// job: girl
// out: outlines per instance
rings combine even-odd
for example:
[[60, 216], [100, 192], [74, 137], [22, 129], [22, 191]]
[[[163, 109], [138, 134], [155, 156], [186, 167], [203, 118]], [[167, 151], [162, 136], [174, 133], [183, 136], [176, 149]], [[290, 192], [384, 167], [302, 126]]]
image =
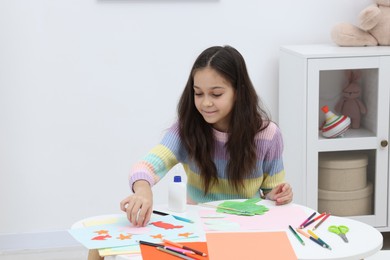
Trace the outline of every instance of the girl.
[[178, 121], [170, 128], [161, 142], [140, 162], [135, 165], [131, 171], [129, 178], [129, 183], [134, 193], [120, 202], [121, 209], [126, 212], [129, 220], [134, 226], [145, 226], [150, 219], [153, 205], [153, 199], [151, 187], [155, 184], [177, 163], [182, 163], [187, 175], [187, 203], [194, 203], [221, 200], [251, 198], [264, 195], [267, 199], [274, 200], [278, 206], [291, 202], [293, 196], [291, 186], [284, 182], [284, 171], [282, 159], [283, 146], [281, 133], [276, 124], [269, 120], [267, 113], [259, 105], [259, 99], [249, 77], [243, 57], [237, 50], [229, 46], [215, 46], [207, 49], [200, 54], [194, 64], [178, 105]]

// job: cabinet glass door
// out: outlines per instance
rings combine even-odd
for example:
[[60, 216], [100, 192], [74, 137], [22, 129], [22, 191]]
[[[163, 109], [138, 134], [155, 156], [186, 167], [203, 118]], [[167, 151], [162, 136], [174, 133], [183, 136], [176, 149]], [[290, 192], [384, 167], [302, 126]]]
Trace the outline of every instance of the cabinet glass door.
[[[307, 184], [308, 188], [307, 201], [308, 206], [322, 211], [328, 211], [335, 215], [348, 216], [377, 227], [387, 226], [387, 213], [388, 157], [389, 115], [390, 58], [386, 56], [370, 57], [339, 57], [323, 59], [308, 59], [307, 107], [312, 109], [307, 111], [307, 130], [308, 140], [316, 140], [307, 144]], [[339, 137], [329, 137], [328, 133], [322, 132], [333, 130], [335, 134], [342, 132], [340, 126], [343, 122], [339, 116], [347, 115], [352, 121], [351, 126]], [[361, 96], [352, 98], [347, 95], [356, 95], [355, 90], [360, 90]], [[325, 114], [323, 106], [328, 106], [329, 112]], [[360, 125], [358, 117], [354, 116], [358, 112], [360, 116]], [[349, 84], [357, 84], [352, 87], [348, 89]], [[349, 82], [353, 77], [355, 82]]]

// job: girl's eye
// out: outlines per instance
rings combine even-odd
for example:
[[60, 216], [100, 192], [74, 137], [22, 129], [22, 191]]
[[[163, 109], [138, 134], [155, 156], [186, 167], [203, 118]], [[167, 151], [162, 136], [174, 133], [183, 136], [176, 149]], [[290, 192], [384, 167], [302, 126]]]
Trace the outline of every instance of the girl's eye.
[[195, 96], [201, 96], [203, 94], [201, 93], [195, 93]]
[[222, 94], [213, 94], [214, 97], [218, 97], [222, 96]]

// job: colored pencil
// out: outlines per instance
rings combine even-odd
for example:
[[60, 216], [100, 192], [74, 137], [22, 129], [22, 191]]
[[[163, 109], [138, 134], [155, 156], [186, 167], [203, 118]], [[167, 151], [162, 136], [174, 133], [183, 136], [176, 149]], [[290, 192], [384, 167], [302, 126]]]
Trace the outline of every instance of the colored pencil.
[[185, 254], [187, 253], [191, 255], [195, 255], [195, 253], [194, 252], [189, 250], [176, 247], [170, 246], [164, 246], [165, 249], [172, 250], [179, 253]]
[[137, 241], [141, 244], [156, 247], [160, 247], [183, 254], [183, 255], [192, 256], [192, 258], [195, 254], [194, 252], [190, 250], [184, 249], [177, 247], [165, 246], [161, 244], [158, 244], [146, 241], [140, 240], [141, 241]]
[[322, 247], [325, 248], [327, 248], [327, 246], [322, 242], [318, 240], [311, 236], [308, 238]]
[[316, 215], [316, 212], [312, 213], [300, 226], [302, 229], [306, 223], [312, 218]]
[[326, 212], [321, 213], [320, 215], [306, 223], [306, 224], [303, 225], [303, 229], [304, 228], [308, 226], [314, 222], [321, 218], [325, 215], [326, 215]]
[[163, 212], [155, 210], [151, 211], [155, 214], [164, 216], [169, 215], [170, 215], [176, 219], [182, 221], [190, 223], [194, 223], [194, 221], [186, 218], [174, 215], [172, 215], [168, 213]]
[[207, 254], [199, 251], [195, 249], [191, 248], [181, 244], [177, 243], [164, 239], [163, 240], [164, 243], [172, 245], [180, 248], [185, 249], [192, 251], [196, 254], [203, 256], [207, 256]]
[[183, 259], [189, 260], [193, 260], [193, 258], [187, 256], [174, 251], [172, 251], [168, 249], [166, 249], [162, 247], [157, 247], [155, 248], [161, 251], [172, 255], [180, 258]]
[[310, 230], [308, 230], [308, 233], [317, 240], [323, 243], [328, 249], [332, 250], [332, 248], [324, 241], [320, 238], [313, 232]]
[[304, 241], [302, 239], [297, 233], [291, 226], [290, 224], [289, 227], [289, 228], [297, 239], [299, 240], [302, 245], [305, 245]]
[[158, 244], [146, 241], [140, 240], [141, 241], [137, 241], [141, 244], [155, 247], [164, 247], [164, 245], [160, 244]]
[[194, 223], [194, 221], [186, 218], [174, 215], [172, 215], [174, 218], [180, 221], [182, 221], [190, 223]]
[[303, 229], [296, 228], [295, 230], [300, 233], [304, 236], [308, 238], [311, 236], [309, 235], [302, 230]]
[[326, 216], [322, 218], [322, 219], [319, 223], [314, 226], [313, 230], [317, 229], [330, 215], [330, 213], [329, 213], [327, 214], [326, 215]]
[[185, 253], [185, 255], [190, 257], [194, 259], [201, 260], [205, 259], [202, 257], [204, 256], [200, 256], [195, 254]]
[[302, 235], [306, 237], [317, 244], [324, 248], [328, 248], [327, 247], [324, 243], [317, 240], [313, 237], [306, 233], [301, 229], [296, 229], [296, 231], [297, 231], [302, 234]]
[[152, 213], [163, 216], [166, 216], [170, 214], [168, 213], [155, 210], [153, 210]]

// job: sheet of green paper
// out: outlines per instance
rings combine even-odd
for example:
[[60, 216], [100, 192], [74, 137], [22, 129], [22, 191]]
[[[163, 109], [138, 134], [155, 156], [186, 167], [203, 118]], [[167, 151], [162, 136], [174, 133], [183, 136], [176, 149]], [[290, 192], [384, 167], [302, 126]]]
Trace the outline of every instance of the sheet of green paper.
[[238, 233], [231, 232], [233, 233], [206, 233], [206, 237], [209, 256], [210, 259], [219, 259], [230, 260], [243, 259], [247, 260], [270, 259], [297, 260], [297, 258], [288, 238], [286, 232], [256, 232]]
[[[218, 205], [218, 206], [222, 207], [235, 209], [241, 211], [241, 212], [226, 209], [220, 208], [217, 209], [217, 212], [221, 212], [229, 214], [243, 215], [252, 216], [257, 215], [261, 215], [268, 211], [269, 209], [263, 205], [257, 205], [256, 203], [260, 201], [262, 199], [258, 198], [253, 198], [255, 199], [249, 199], [245, 201], [239, 202], [241, 201], [226, 201]], [[247, 212], [244, 214], [240, 213], [242, 212]]]

